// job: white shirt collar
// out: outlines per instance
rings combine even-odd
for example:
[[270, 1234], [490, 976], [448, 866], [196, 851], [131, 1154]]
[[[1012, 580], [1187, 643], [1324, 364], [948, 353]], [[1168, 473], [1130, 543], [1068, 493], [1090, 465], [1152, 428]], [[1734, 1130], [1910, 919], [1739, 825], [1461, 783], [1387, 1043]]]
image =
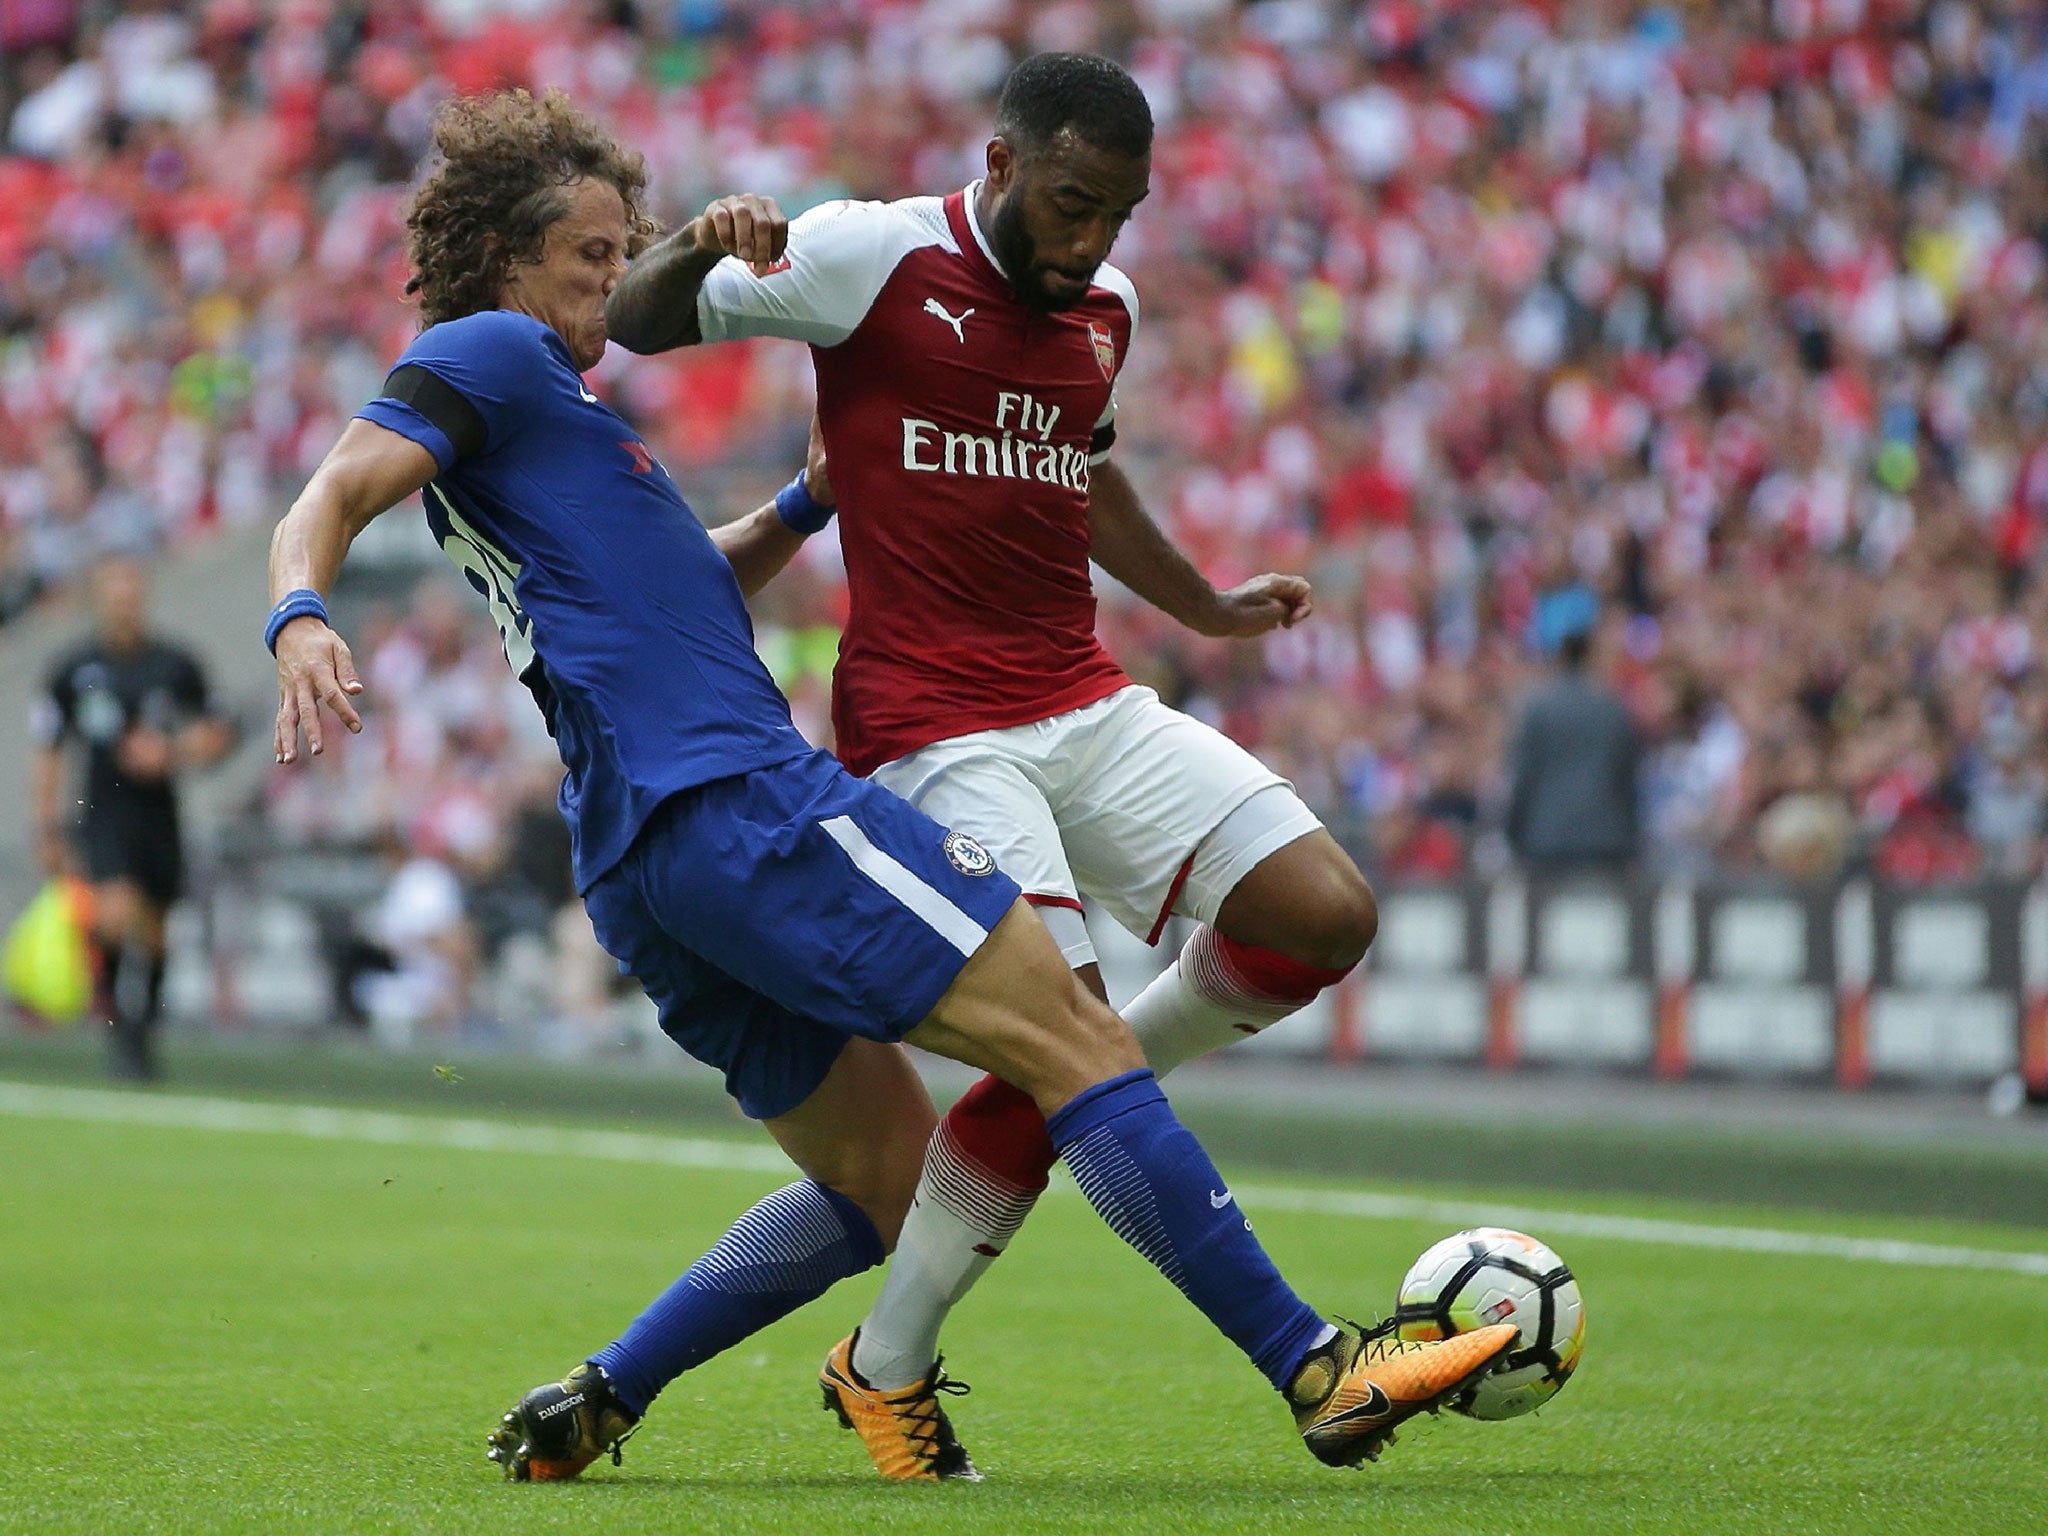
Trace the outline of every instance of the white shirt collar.
[[994, 252], [978, 221], [976, 210], [978, 194], [983, 182], [979, 177], [967, 186], [964, 195], [964, 205], [966, 221], [977, 245], [993, 267], [1007, 279], [1010, 275]]

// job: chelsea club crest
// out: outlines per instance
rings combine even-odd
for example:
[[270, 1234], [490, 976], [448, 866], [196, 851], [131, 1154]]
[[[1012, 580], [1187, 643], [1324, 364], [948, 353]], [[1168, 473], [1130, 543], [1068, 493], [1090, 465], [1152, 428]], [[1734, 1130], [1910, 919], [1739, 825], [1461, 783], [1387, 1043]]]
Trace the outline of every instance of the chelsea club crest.
[[961, 873], [970, 876], [984, 876], [993, 872], [996, 866], [993, 856], [974, 838], [958, 831], [948, 831], [943, 844], [943, 851], [951, 864]]

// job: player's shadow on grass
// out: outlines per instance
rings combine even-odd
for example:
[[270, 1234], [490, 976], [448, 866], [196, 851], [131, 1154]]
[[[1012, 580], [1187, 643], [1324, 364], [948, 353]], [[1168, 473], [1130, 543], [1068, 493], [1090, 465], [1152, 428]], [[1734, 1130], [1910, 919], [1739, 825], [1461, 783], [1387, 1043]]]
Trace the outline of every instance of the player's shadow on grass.
[[1220, 1497], [1246, 1513], [1269, 1501], [1297, 1508], [1305, 1500], [1353, 1501], [1368, 1490], [1375, 1499], [1427, 1505], [1489, 1489], [1535, 1494], [1602, 1486], [1615, 1489], [1649, 1477], [1614, 1469], [1556, 1467], [1493, 1469], [1442, 1464], [1392, 1477], [1369, 1469], [1355, 1477], [1303, 1465], [1299, 1482], [1277, 1485], [1269, 1478], [1176, 1475], [1135, 1467], [1126, 1472], [991, 1470], [988, 1482], [978, 1485], [905, 1485], [847, 1472], [677, 1471], [671, 1474], [614, 1472], [599, 1479], [579, 1479], [574, 1486], [594, 1496], [605, 1488], [711, 1493], [741, 1499], [751, 1495], [766, 1499], [794, 1491], [875, 1498], [1023, 1498], [1037, 1508], [1071, 1504], [1093, 1509], [1125, 1500], [1158, 1506], [1184, 1500], [1202, 1508]]
[[1440, 1463], [1395, 1474], [1368, 1468], [1356, 1475], [1304, 1465], [1298, 1469], [1300, 1481], [1276, 1485], [1271, 1477], [1193, 1476], [1133, 1468], [1128, 1472], [1101, 1474], [1070, 1470], [1039, 1474], [1015, 1471], [990, 1471], [991, 1482], [1037, 1498], [1076, 1497], [1084, 1500], [1206, 1498], [1224, 1495], [1249, 1505], [1268, 1498], [1295, 1504], [1305, 1498], [1353, 1499], [1368, 1489], [1375, 1498], [1432, 1500], [1446, 1496], [1462, 1497], [1480, 1489], [1495, 1488], [1540, 1492], [1550, 1487], [1583, 1489], [1594, 1484], [1612, 1485], [1647, 1479], [1618, 1471], [1562, 1467], [1502, 1469]]
[[724, 1470], [694, 1472], [684, 1469], [670, 1473], [613, 1471], [598, 1477], [584, 1477], [544, 1486], [579, 1491], [579, 1496], [595, 1497], [607, 1490], [703, 1492], [729, 1496], [757, 1495], [766, 1498], [793, 1491], [845, 1494], [872, 1487], [881, 1493], [900, 1495], [907, 1485], [914, 1493], [925, 1485], [891, 1484], [875, 1477], [824, 1472], [812, 1473], [747, 1472]]

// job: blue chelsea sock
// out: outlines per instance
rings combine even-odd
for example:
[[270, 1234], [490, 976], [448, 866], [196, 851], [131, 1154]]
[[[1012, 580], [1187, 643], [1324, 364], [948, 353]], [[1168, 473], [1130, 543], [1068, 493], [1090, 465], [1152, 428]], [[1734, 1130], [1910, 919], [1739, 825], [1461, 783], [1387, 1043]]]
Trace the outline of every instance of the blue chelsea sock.
[[1048, 1132], [1084, 1194], [1111, 1228], [1161, 1270], [1282, 1391], [1305, 1353], [1328, 1331], [1323, 1320], [1295, 1294], [1270, 1261], [1207, 1154], [1175, 1116], [1150, 1070], [1138, 1069], [1088, 1088], [1048, 1119]]
[[590, 1359], [605, 1371], [622, 1403], [636, 1415], [642, 1412], [671, 1380], [818, 1296], [838, 1280], [880, 1264], [885, 1250], [872, 1222], [856, 1203], [826, 1186], [806, 1178], [766, 1197], [738, 1220], [716, 1244], [641, 1313], [620, 1338]]

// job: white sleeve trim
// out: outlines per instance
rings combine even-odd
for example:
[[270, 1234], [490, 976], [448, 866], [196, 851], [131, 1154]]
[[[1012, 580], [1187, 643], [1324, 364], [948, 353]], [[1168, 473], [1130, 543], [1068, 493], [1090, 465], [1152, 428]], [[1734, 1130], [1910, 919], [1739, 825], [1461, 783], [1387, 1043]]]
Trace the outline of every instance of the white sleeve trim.
[[1131, 342], [1135, 343], [1140, 320], [1140, 305], [1134, 285], [1128, 276], [1115, 266], [1106, 263], [1097, 269], [1094, 282], [1116, 294], [1124, 304], [1129, 315]]
[[707, 276], [698, 296], [699, 330], [706, 343], [764, 335], [829, 347], [846, 339], [860, 324], [896, 266], [913, 250], [940, 241], [888, 203], [839, 200], [811, 208], [791, 223], [784, 264], [760, 278], [736, 258], [725, 258]]
[[[1135, 286], [1122, 270], [1106, 263], [1097, 272], [1095, 282], [1118, 296], [1127, 309], [1130, 325], [1125, 351], [1125, 361], [1136, 342], [1139, 326], [1140, 308]], [[1115, 389], [1113, 384], [1111, 393], [1103, 411], [1094, 424], [1094, 429], [1098, 431], [1115, 423], [1118, 408]], [[1108, 460], [1113, 450], [1106, 448], [1088, 458], [1090, 465], [1098, 465]]]

